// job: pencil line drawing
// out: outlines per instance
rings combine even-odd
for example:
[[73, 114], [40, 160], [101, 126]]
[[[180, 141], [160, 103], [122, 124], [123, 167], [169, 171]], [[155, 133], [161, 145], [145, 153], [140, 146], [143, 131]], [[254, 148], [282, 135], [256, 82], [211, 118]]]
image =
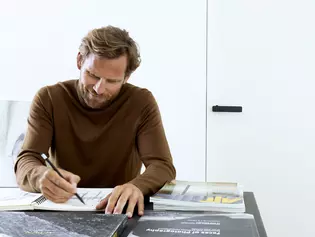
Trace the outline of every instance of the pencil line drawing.
[[27, 120], [30, 106], [31, 102], [27, 101], [20, 101], [0, 100], [0, 182], [1, 186], [8, 186], [16, 184], [14, 173], [14, 164], [22, 146], [25, 137], [25, 133], [27, 128]]

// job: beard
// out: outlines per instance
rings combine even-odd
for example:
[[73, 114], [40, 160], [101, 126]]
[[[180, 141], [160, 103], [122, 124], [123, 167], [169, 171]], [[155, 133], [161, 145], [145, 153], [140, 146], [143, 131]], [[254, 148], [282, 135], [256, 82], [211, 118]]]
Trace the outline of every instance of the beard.
[[79, 82], [78, 93], [81, 98], [87, 106], [94, 109], [98, 109], [103, 107], [110, 103], [112, 98], [112, 95], [108, 93], [106, 94], [99, 95], [94, 91], [92, 85], [91, 88], [90, 88], [84, 85], [83, 83]]

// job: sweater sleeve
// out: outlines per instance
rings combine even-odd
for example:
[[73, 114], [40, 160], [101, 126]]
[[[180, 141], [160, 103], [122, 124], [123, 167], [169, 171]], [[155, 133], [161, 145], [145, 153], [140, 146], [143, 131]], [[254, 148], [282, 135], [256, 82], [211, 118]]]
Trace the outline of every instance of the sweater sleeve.
[[17, 183], [21, 189], [31, 192], [40, 192], [38, 185], [39, 178], [46, 168], [45, 165], [45, 161], [41, 158], [40, 153], [47, 153], [51, 145], [53, 131], [52, 112], [52, 108], [49, 95], [46, 86], [38, 91], [33, 100], [31, 105], [27, 122], [27, 129], [25, 138], [20, 152], [15, 163], [15, 171]]
[[155, 99], [149, 91], [146, 99], [147, 103], [142, 112], [138, 129], [136, 141], [139, 154], [142, 161], [146, 168], [145, 172], [129, 182], [137, 186], [142, 191], [144, 195], [150, 195], [156, 192], [167, 182], [169, 182], [175, 179], [176, 173], [169, 147], [166, 137], [159, 109]]

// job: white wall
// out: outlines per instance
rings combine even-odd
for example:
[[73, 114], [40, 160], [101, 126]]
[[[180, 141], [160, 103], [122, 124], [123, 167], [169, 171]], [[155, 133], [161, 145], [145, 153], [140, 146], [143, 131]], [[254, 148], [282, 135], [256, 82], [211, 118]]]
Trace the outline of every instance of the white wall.
[[125, 28], [129, 31], [131, 36], [139, 43], [142, 59], [142, 65], [131, 78], [130, 82], [137, 85], [146, 87], [152, 91], [159, 104], [167, 136], [177, 170], [177, 179], [204, 181], [205, 177], [205, 151], [206, 121], [205, 117], [206, 91], [206, 43], [205, 39], [206, 29], [206, 1], [183, 0], [163, 1], [123, 0], [109, 1], [99, 0], [63, 0], [53, 1], [31, 0], [26, 1], [22, 0], [0, 0], [0, 30], [1, 74], [0, 99], [11, 100], [31, 100], [38, 89], [43, 86], [78, 77], [79, 73], [76, 67], [76, 55], [81, 39], [91, 29], [109, 24]]
[[[315, 127], [314, 123], [315, 119], [314, 103], [315, 99], [315, 44], [315, 1], [299, 0], [292, 1], [272, 0], [257, 1], [247, 0], [229, 1], [209, 0], [208, 43], [208, 160], [208, 180], [233, 180], [243, 183], [246, 189], [254, 191], [268, 235], [274, 237], [315, 236], [315, 230], [313, 226], [315, 206], [313, 200], [315, 193]], [[211, 107], [217, 105], [243, 105], [243, 113], [235, 114], [211, 112]]]

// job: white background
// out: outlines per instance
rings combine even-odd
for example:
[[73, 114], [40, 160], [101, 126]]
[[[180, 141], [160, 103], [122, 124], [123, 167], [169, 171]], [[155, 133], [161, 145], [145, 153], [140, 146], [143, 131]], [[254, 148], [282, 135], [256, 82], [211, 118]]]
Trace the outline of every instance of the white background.
[[[315, 77], [314, 67], [315, 59], [315, 2], [311, 0], [288, 1], [276, 0], [255, 1], [251, 0], [208, 0], [208, 22], [207, 20], [207, 0], [109, 1], [0, 1], [0, 46], [1, 56], [0, 99], [31, 100], [38, 89], [42, 86], [77, 77], [79, 73], [75, 67], [76, 54], [81, 38], [92, 28], [109, 24], [126, 28], [140, 46], [143, 63], [129, 82], [149, 88], [158, 101], [177, 170], [177, 179], [208, 181], [235, 181], [243, 183], [246, 190], [254, 191], [267, 232], [268, 236], [277, 237], [315, 236], [313, 228], [315, 169], [315, 125], [314, 101]], [[218, 105], [243, 105], [243, 113], [213, 113], [210, 107]]]
[[205, 177], [206, 111], [206, 39], [206, 2], [180, 1], [158, 1], [152, 2], [139, 0], [127, 1], [44, 1], [1, 1], [1, 10], [0, 29], [1, 33], [0, 44], [2, 76], [1, 76], [0, 99], [25, 100], [31, 100], [38, 89], [43, 86], [78, 77], [80, 73], [76, 67], [76, 57], [81, 39], [93, 28], [104, 26], [108, 24], [128, 29], [129, 33], [139, 45], [143, 63], [131, 78], [129, 82], [137, 85], [146, 87], [152, 91], [156, 98], [160, 107], [165, 129], [177, 170], [177, 177], [186, 180], [204, 181]]

